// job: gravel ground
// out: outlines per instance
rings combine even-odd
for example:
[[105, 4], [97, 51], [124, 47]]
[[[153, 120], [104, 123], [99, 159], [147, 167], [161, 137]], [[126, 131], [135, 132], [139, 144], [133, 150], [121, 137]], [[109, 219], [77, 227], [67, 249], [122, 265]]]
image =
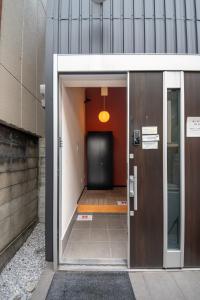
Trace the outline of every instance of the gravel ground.
[[45, 241], [44, 224], [38, 224], [33, 231], [27, 240], [15, 255], [9, 263], [5, 267], [0, 275], [0, 300], [21, 300], [30, 299], [33, 292], [39, 280], [40, 276], [42, 272], [46, 266], [45, 259]]

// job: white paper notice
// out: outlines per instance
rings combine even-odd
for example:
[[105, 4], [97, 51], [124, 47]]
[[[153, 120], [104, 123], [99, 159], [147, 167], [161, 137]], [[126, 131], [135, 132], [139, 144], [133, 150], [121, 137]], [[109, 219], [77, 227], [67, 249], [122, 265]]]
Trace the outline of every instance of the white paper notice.
[[187, 137], [200, 137], [200, 117], [187, 117]]
[[151, 126], [149, 127], [142, 127], [142, 134], [157, 134], [157, 126]]
[[77, 221], [92, 221], [93, 217], [92, 215], [78, 215], [77, 217]]
[[158, 142], [156, 141], [152, 141], [154, 142], [142, 142], [142, 149], [148, 149], [146, 150], [153, 149], [158, 149]]
[[123, 200], [124, 201], [117, 201], [117, 205], [121, 205], [119, 206], [123, 205], [121, 206], [127, 205], [127, 201]]
[[149, 142], [153, 141], [151, 142], [155, 141], [159, 141], [159, 135], [157, 134], [153, 135], [143, 135], [142, 137], [142, 141], [146, 142], [144, 141], [148, 142], [149, 140]]

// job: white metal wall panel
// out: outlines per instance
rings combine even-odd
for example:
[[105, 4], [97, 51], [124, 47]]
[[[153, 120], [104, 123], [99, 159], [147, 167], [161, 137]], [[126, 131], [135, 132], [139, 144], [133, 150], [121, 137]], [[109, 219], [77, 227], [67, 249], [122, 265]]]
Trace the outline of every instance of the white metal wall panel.
[[184, 20], [185, 18], [186, 11], [185, 10], [185, 0], [176, 0], [175, 2], [176, 14], [176, 18], [179, 19]]
[[190, 53], [199, 53], [198, 41], [199, 35], [199, 25], [197, 24], [200, 19], [200, 0], [109, 0], [105, 0], [102, 5], [96, 3], [91, 0], [57, 0], [58, 6], [60, 11], [59, 16], [59, 38], [65, 40], [59, 43], [59, 53], [67, 54], [68, 53], [78, 53], [82, 54], [93, 53]]
[[197, 50], [196, 39], [196, 24], [195, 22], [191, 20], [187, 20], [186, 23], [187, 21], [187, 41], [188, 51], [189, 53], [193, 53], [195, 54]]
[[183, 20], [178, 20], [176, 21], [177, 37], [177, 53], [186, 53], [186, 30], [185, 21]]

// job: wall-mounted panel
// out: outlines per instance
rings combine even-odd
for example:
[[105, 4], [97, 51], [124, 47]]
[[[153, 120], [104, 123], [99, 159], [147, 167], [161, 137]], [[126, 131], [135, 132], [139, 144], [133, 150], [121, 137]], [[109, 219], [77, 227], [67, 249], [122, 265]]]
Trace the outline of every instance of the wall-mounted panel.
[[0, 120], [2, 120], [10, 124], [12, 124], [18, 127], [22, 126], [21, 125], [21, 86], [19, 82], [5, 69], [1, 66], [0, 67]]
[[79, 7], [80, 1], [78, 0], [75, 0], [71, 1], [71, 15], [72, 19], [79, 19], [80, 15], [80, 5]]
[[195, 2], [198, 2], [198, 0], [194, 1], [196, 0], [185, 0], [186, 12], [186, 17], [187, 19], [194, 20], [196, 12], [195, 11]]
[[88, 19], [90, 14], [90, 0], [85, 0], [84, 2], [84, 6], [82, 2], [81, 9], [81, 15], [82, 19]]
[[120, 19], [114, 19], [113, 22], [113, 52], [116, 53], [122, 53], [124, 52], [123, 47], [123, 21]]
[[175, 9], [174, 0], [169, 0], [165, 1], [165, 14], [166, 18], [173, 19], [175, 18]]
[[[102, 6], [92, 1], [90, 1], [90, 9], [91, 7], [90, 11], [92, 18], [100, 18], [102, 14]], [[82, 0], [82, 5], [84, 5], [84, 1]]]
[[145, 52], [144, 47], [144, 20], [140, 19], [135, 19], [134, 24], [134, 41], [135, 49], [135, 53], [143, 53]]
[[155, 53], [155, 23], [153, 19], [146, 19], [145, 22], [145, 52], [150, 53]]
[[200, 1], [196, 0], [195, 4], [196, 12], [196, 19], [199, 20], [200, 20]]
[[177, 37], [177, 53], [186, 53], [187, 49], [186, 44], [186, 35], [185, 28], [186, 30], [185, 23], [183, 20], [178, 20], [176, 21]]
[[133, 20], [131, 19], [125, 19], [124, 22], [124, 53], [132, 53], [134, 52], [133, 47], [133, 39], [134, 35]]
[[91, 47], [91, 52], [94, 53], [101, 53], [102, 51], [102, 32], [101, 23], [100, 19], [93, 19], [91, 25], [91, 41], [90, 39]]
[[67, 20], [62, 20], [60, 23], [60, 29], [61, 27], [60, 34], [60, 53], [66, 53], [66, 49], [67, 51], [68, 53], [69, 51], [69, 35], [68, 37], [69, 31], [69, 26], [68, 28], [69, 21]]
[[177, 19], [181, 19], [184, 20], [185, 18], [186, 11], [185, 8], [185, 0], [175, 0], [176, 17]]
[[103, 18], [111, 18], [112, 10], [112, 2], [114, 1], [110, 0], [106, 0], [103, 5]]
[[133, 16], [133, 1], [125, 0], [124, 3], [124, 18], [129, 18], [130, 20]]
[[112, 43], [112, 23], [110, 19], [105, 19], [103, 23], [103, 53], [109, 53], [113, 51], [111, 51]]
[[81, 53], [82, 53], [86, 54], [90, 52], [90, 35], [88, 34], [90, 31], [90, 24], [88, 19], [84, 19], [86, 20], [82, 20], [81, 33]]
[[169, 53], [176, 53], [176, 30], [175, 21], [171, 19], [167, 19], [166, 22], [166, 52]]
[[69, 18], [70, 6], [70, 2], [72, 1], [68, 0], [61, 0], [61, 6], [60, 13], [60, 17], [61, 21], [63, 19], [67, 19]]
[[155, 18], [164, 18], [165, 14], [165, 0], [155, 0]]
[[69, 31], [71, 39], [70, 40], [70, 53], [75, 53], [75, 54], [79, 53], [79, 44], [80, 40], [79, 37], [80, 39], [79, 32], [80, 34], [79, 29], [80, 29], [79, 26], [79, 21], [77, 20], [72, 20], [71, 24], [70, 33]]
[[0, 62], [5, 66], [7, 70], [11, 73], [19, 80], [21, 79], [21, 63], [22, 41], [23, 15], [23, 0], [16, 1], [8, 0], [3, 2], [2, 10], [1, 27], [1, 53]]
[[187, 20], [186, 22], [187, 26], [187, 39], [188, 53], [193, 53], [194, 55], [197, 51], [196, 46], [197, 48], [196, 44], [197, 40], [196, 39], [196, 25], [194, 21]]
[[163, 19], [157, 19], [155, 22], [155, 29], [156, 27], [155, 36], [155, 43], [156, 47], [155, 52], [158, 53], [165, 53], [166, 49], [165, 31], [166, 30], [165, 25], [165, 23]]
[[154, 0], [145, 0], [144, 3], [145, 3], [144, 12], [145, 18], [149, 18], [153, 19], [154, 17], [154, 12], [155, 14], [154, 10], [155, 10], [154, 4]]
[[134, 18], [144, 18], [144, 7], [143, 3], [144, 5], [143, 1], [134, 1]]

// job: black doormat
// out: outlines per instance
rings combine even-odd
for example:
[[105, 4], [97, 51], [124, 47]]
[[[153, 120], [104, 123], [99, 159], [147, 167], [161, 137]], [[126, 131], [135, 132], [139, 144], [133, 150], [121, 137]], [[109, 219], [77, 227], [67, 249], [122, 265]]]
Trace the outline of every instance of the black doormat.
[[62, 300], [66, 299], [73, 300], [96, 300], [101, 299], [112, 300], [131, 300], [135, 299], [128, 273], [126, 272], [68, 272], [60, 271], [55, 273], [50, 287], [47, 296], [46, 300]]

